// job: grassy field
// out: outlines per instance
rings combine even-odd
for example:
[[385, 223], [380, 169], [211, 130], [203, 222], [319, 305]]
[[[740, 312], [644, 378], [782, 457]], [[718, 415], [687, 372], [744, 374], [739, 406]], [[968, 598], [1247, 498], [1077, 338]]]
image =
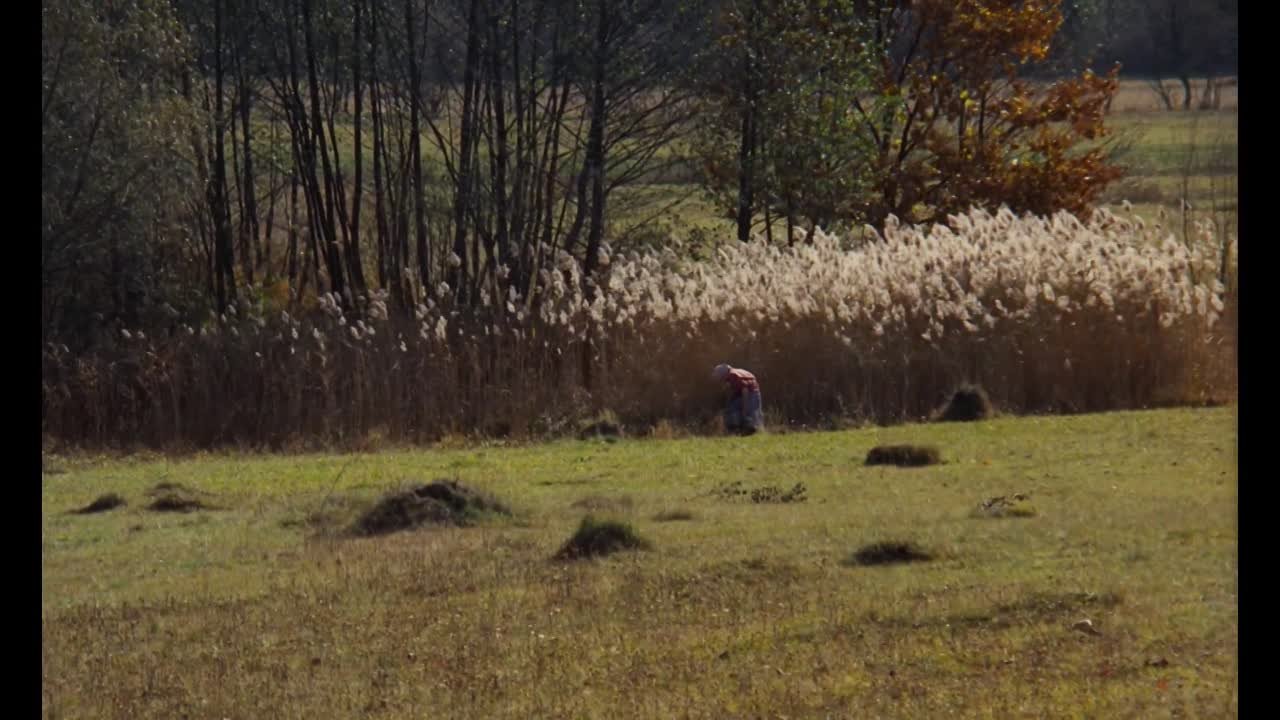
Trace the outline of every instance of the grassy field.
[[[566, 441], [526, 447], [454, 447], [355, 455], [46, 458], [42, 480], [42, 701], [44, 717], [576, 717], [1234, 717], [1238, 711], [1235, 408], [1153, 411], [725, 438]], [[516, 515], [468, 528], [431, 528], [375, 538], [343, 539], [332, 534], [389, 488], [439, 477], [452, 477], [504, 499]], [[551, 558], [590, 508], [629, 520], [653, 548], [593, 560], [559, 563]], [[868, 449], [887, 442], [934, 445], [944, 464], [914, 469], [863, 466]], [[849, 562], [857, 548], [882, 540], [909, 540], [934, 554], [934, 561], [866, 568]], [[182, 514], [149, 512], [147, 491], [163, 481], [198, 490], [213, 510]], [[805, 485], [805, 502], [757, 503], [712, 492], [732, 480], [746, 487]], [[985, 498], [1027, 493], [1034, 517], [974, 517]], [[94, 516], [67, 513], [110, 491], [124, 496], [129, 505]], [[1072, 629], [1087, 617], [1099, 634]]]

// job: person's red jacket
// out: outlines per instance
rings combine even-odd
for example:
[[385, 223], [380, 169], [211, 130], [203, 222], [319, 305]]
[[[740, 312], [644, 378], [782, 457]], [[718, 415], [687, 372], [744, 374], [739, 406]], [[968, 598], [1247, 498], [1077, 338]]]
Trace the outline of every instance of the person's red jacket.
[[725, 380], [730, 386], [734, 396], [738, 396], [750, 391], [759, 391], [759, 383], [753, 374], [745, 370], [735, 368], [730, 370]]

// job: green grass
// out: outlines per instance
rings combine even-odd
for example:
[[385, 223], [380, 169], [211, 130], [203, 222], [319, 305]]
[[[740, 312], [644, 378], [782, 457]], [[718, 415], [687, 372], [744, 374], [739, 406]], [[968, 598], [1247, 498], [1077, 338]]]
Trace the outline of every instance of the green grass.
[[[802, 434], [393, 451], [361, 455], [50, 458], [42, 482], [42, 706], [47, 717], [996, 717], [1235, 716], [1237, 662], [1235, 410], [1222, 408], [1017, 419]], [[304, 518], [366, 506], [391, 487], [443, 476], [455, 477], [510, 504], [516, 517], [469, 528], [435, 528], [372, 539], [335, 540], [316, 533]], [[651, 550], [568, 564], [551, 560], [587, 513], [574, 503], [591, 496], [630, 497], [622, 518], [653, 545]], [[143, 494], [161, 480], [204, 491], [220, 511], [175, 515], [148, 513]], [[936, 445], [945, 464], [913, 469], [862, 466], [871, 446], [902, 443]], [[727, 502], [709, 491], [732, 480], [749, 486], [805, 484], [808, 501], [788, 504]], [[846, 564], [858, 548], [884, 541], [914, 542], [934, 556], [929, 562], [867, 567]], [[976, 518], [972, 510], [988, 497], [1028, 493], [1036, 517]], [[109, 491], [126, 497], [128, 506], [98, 515], [66, 514]], [[1086, 616], [1102, 632], [1096, 637], [1070, 628]], [[687, 522], [658, 522], [673, 507], [689, 513]]]
[[1120, 137], [1131, 142], [1130, 149], [1122, 159], [1135, 175], [1180, 174], [1189, 168], [1196, 174], [1209, 170], [1218, 173], [1235, 173], [1238, 168], [1238, 113], [1234, 111], [1193, 111], [1189, 112], [1159, 112], [1117, 113], [1108, 117], [1108, 127]]

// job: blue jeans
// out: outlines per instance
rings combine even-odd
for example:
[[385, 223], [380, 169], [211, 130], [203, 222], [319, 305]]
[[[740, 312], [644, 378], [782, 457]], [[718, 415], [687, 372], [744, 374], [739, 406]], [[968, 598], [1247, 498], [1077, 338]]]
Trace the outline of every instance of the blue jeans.
[[728, 431], [746, 434], [751, 434], [763, 429], [764, 425], [761, 393], [757, 391], [748, 391], [731, 399], [725, 412], [725, 426]]

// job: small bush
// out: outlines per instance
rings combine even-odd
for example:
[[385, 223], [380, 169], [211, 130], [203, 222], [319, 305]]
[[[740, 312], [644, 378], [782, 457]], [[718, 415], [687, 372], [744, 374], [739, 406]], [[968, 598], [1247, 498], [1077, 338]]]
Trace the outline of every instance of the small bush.
[[615, 520], [599, 520], [588, 514], [583, 519], [575, 533], [555, 555], [555, 559], [568, 560], [604, 556], [626, 550], [642, 550], [651, 548], [651, 543], [641, 537], [630, 524]]
[[937, 464], [941, 462], [940, 454], [937, 448], [929, 446], [897, 445], [877, 446], [869, 451], [865, 461], [865, 465], [891, 465], [903, 467], [917, 467]]
[[845, 564], [867, 566], [929, 561], [933, 559], [933, 555], [912, 542], [902, 541], [884, 541], [865, 546], [853, 554]]

